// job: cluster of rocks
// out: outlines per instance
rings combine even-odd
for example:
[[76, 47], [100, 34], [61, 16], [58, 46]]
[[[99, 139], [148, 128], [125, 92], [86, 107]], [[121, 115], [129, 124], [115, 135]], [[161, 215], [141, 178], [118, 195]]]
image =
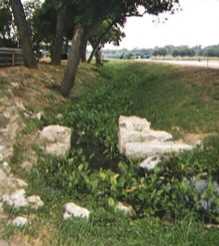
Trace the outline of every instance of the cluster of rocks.
[[[88, 220], [91, 212], [87, 209], [79, 206], [72, 202], [64, 204], [64, 209], [63, 220], [67, 220], [75, 218], [79, 218]], [[190, 184], [194, 189], [200, 196], [201, 197], [203, 196], [204, 192], [206, 192], [210, 183], [211, 182], [207, 179], [202, 179], [194, 178]], [[119, 212], [127, 216], [132, 217], [136, 215], [135, 211], [131, 205], [120, 202], [118, 202], [115, 206], [115, 211]], [[212, 208], [213, 201], [211, 198], [202, 198], [199, 202], [203, 210], [207, 211]], [[215, 193], [219, 196], [219, 185], [217, 182], [213, 182], [213, 189]], [[218, 207], [217, 212], [219, 212], [219, 208]]]
[[23, 188], [27, 187], [27, 183], [23, 180], [14, 176], [11, 172], [8, 162], [4, 161], [2, 162], [0, 162], [0, 197], [4, 194], [13, 191], [17, 190], [15, 189]]
[[[38, 209], [44, 205], [44, 204], [40, 197], [35, 195], [30, 196], [26, 196], [25, 188], [27, 188], [28, 184], [23, 180], [14, 176], [11, 172], [10, 166], [9, 166], [8, 162], [3, 160], [5, 159], [3, 157], [0, 153], [0, 214], [3, 219], [4, 217], [4, 205], [8, 206], [9, 207], [17, 209], [24, 208], [29, 208], [37, 210]], [[15, 226], [21, 227], [28, 224], [28, 220], [26, 217], [18, 216], [13, 220], [9, 222], [11, 224]]]
[[[24, 189], [28, 186], [26, 182], [25, 181], [14, 176], [11, 172], [8, 162], [4, 161], [3, 157], [1, 154], [0, 169], [0, 217], [1, 219], [5, 219], [4, 206], [2, 205], [7, 205], [11, 207], [17, 208], [28, 205], [28, 203], [25, 199], [27, 198], [22, 197], [25, 193]], [[11, 222], [9, 222], [16, 226], [22, 226], [20, 225], [22, 224], [17, 222], [21, 220], [20, 219], [16, 220], [17, 218]]]
[[[65, 127], [58, 125], [51, 125], [42, 129], [40, 133], [40, 140], [42, 144], [45, 153], [48, 154], [58, 157], [64, 157], [70, 151], [71, 147], [71, 136], [72, 132], [70, 128]], [[71, 202], [64, 204], [64, 209], [63, 220], [67, 220], [75, 218], [79, 218], [88, 220], [90, 216], [90, 211], [87, 209], [76, 204], [72, 202]], [[131, 216], [133, 216], [135, 213], [132, 207], [128, 205], [127, 205], [120, 202], [116, 205], [115, 210], [120, 211], [126, 215]]]
[[[24, 189], [19, 189], [21, 190], [18, 190], [9, 194], [6, 194], [1, 197], [1, 203], [8, 206], [12, 208], [18, 209], [23, 208], [30, 208], [36, 210], [44, 206], [44, 203], [39, 196], [35, 195], [30, 196], [26, 196], [26, 193]], [[15, 218], [11, 223], [16, 226], [23, 226], [28, 224], [28, 219], [25, 217], [19, 216]]]
[[[199, 141], [193, 145], [186, 144], [181, 142], [173, 141], [173, 136], [169, 133], [164, 131], [160, 131], [151, 129], [151, 123], [145, 119], [134, 116], [128, 117], [120, 116], [119, 121], [119, 130], [118, 134], [119, 144], [119, 149], [120, 153], [126, 156], [129, 160], [139, 161], [139, 167], [147, 171], [151, 171], [160, 163], [165, 159], [168, 159], [170, 153], [179, 153], [183, 151], [188, 151], [193, 149], [196, 145], [202, 143]], [[205, 193], [210, 185], [213, 192], [217, 196], [219, 196], [219, 186], [218, 182], [209, 180], [207, 176], [204, 180], [204, 178], [193, 177], [193, 178], [187, 181], [189, 186], [191, 186], [200, 198], [199, 203], [202, 208], [207, 211], [212, 208], [213, 200], [212, 196], [206, 197]], [[219, 212], [219, 207], [215, 209]]]
[[1, 97], [0, 102], [0, 153], [3, 157], [6, 160], [10, 159], [13, 153], [13, 147], [16, 137], [18, 130], [20, 130], [23, 126], [24, 125], [21, 117], [20, 114], [21, 111], [25, 110], [25, 108], [22, 102], [19, 98], [15, 97], [14, 96], [12, 101], [6, 95], [3, 97]]
[[[70, 203], [66, 203], [64, 206], [64, 210], [63, 219], [66, 220], [72, 219], [75, 218], [79, 218], [88, 220], [90, 216], [91, 212], [87, 209], [77, 205], [75, 203], [71, 202]], [[135, 213], [134, 209], [130, 205], [122, 203], [123, 202], [118, 202], [115, 207], [115, 211], [121, 212], [122, 213], [127, 216], [129, 216], [131, 217], [135, 215]]]
[[161, 161], [164, 157], [171, 153], [178, 153], [184, 151], [192, 150], [194, 146], [183, 143], [173, 141], [173, 137], [170, 133], [163, 131], [155, 130], [151, 129], [151, 123], [145, 119], [134, 116], [127, 117], [123, 116], [120, 116], [119, 121], [119, 130], [118, 134], [119, 144], [119, 150], [121, 154], [125, 155], [128, 159], [137, 161], [141, 161], [140, 166], [141, 167], [147, 170], [151, 170], [155, 168]]
[[28, 196], [26, 196], [26, 193], [24, 189], [20, 189], [22, 190], [18, 190], [10, 194], [6, 194], [2, 196], [2, 201], [7, 205], [16, 209], [21, 208], [29, 207], [33, 209], [37, 209], [41, 208], [44, 204], [40, 197], [36, 195]]

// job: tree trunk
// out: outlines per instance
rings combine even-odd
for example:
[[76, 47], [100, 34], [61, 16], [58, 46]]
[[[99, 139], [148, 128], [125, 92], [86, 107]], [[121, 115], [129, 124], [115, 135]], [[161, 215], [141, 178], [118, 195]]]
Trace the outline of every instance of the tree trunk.
[[96, 65], [102, 65], [102, 56], [101, 47], [99, 47], [95, 54], [96, 61]]
[[69, 45], [69, 41], [67, 37], [64, 41], [64, 53], [66, 57], [64, 58], [67, 59], [69, 46], [68, 43]]
[[[102, 57], [101, 46], [99, 43], [97, 50], [96, 48], [96, 52], [92, 55], [95, 56], [96, 61], [96, 65], [102, 65]], [[94, 50], [96, 46], [96, 41], [95, 41], [91, 39], [89, 41], [93, 49]], [[93, 57], [92, 58], [93, 60]]]
[[86, 36], [88, 35], [82, 35], [84, 36], [82, 40], [81, 47], [81, 62], [86, 62], [87, 58], [86, 57], [87, 52], [86, 54], [87, 49], [87, 45], [88, 41]]
[[99, 42], [98, 45], [97, 44], [94, 48], [92, 45], [93, 49], [88, 59], [87, 63], [92, 63], [90, 62], [94, 59], [93, 58], [95, 55], [97, 51], [98, 48]]
[[102, 40], [110, 31], [115, 24], [116, 24], [118, 20], [119, 19], [115, 18], [106, 30], [102, 33], [97, 41], [95, 46], [93, 47], [93, 51], [91, 53], [89, 58], [87, 62], [90, 63], [92, 60], [94, 56], [97, 51]]
[[81, 48], [81, 44], [84, 31], [83, 27], [79, 24], [75, 26], [74, 34], [73, 34], [71, 50], [70, 50], [68, 58], [68, 63], [65, 72], [63, 81], [61, 87], [61, 91], [63, 95], [63, 96], [68, 97], [70, 94], [72, 88], [73, 88], [77, 71], [80, 61]]
[[55, 65], [60, 65], [61, 63], [62, 52], [63, 48], [63, 44], [64, 28], [64, 23], [66, 11], [66, 8], [64, 7], [58, 11], [57, 18], [56, 29], [56, 33], [55, 40], [52, 53], [52, 64]]
[[19, 36], [22, 49], [24, 58], [24, 65], [30, 68], [36, 68], [37, 62], [36, 64], [36, 60], [34, 56], [32, 40], [32, 33], [29, 25], [26, 19], [25, 13], [22, 5], [21, 0], [10, 0], [10, 2], [12, 10], [16, 25], [18, 29]]

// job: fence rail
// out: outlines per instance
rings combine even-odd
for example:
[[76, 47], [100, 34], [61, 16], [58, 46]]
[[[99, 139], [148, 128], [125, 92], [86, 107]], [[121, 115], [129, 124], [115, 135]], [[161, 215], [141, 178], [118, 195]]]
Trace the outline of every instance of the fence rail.
[[0, 48], [0, 67], [7, 66], [11, 66], [22, 65], [24, 64], [22, 51], [21, 49], [7, 48]]

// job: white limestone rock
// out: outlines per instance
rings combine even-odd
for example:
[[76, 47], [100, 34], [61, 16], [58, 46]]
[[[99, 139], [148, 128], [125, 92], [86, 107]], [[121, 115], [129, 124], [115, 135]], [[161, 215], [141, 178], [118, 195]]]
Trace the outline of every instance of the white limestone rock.
[[119, 147], [120, 153], [124, 154], [126, 143], [131, 142], [142, 142], [143, 140], [142, 131], [148, 131], [150, 128], [150, 121], [149, 123], [146, 119], [142, 119], [138, 117], [134, 116], [128, 117], [124, 116], [120, 116], [119, 121], [119, 133], [118, 131]]
[[125, 153], [126, 147], [128, 143], [142, 143], [154, 141], [158, 141], [163, 142], [168, 141], [172, 139], [172, 135], [164, 131], [158, 131], [150, 130], [139, 132], [141, 131], [136, 131], [130, 130], [132, 131], [128, 131], [125, 129], [120, 129], [119, 136], [119, 145], [120, 151], [121, 153]]
[[50, 154], [58, 157], [62, 157], [64, 156], [70, 151], [71, 147], [71, 136], [72, 132], [70, 128], [65, 127], [57, 125], [52, 125], [45, 127], [40, 133], [40, 138], [42, 141], [45, 148], [45, 152], [48, 154]]
[[18, 227], [23, 227], [27, 225], [28, 223], [28, 222], [27, 218], [20, 216], [18, 217], [17, 217], [12, 221], [12, 225]]
[[125, 153], [126, 157], [132, 160], [137, 160], [144, 159], [151, 156], [169, 154], [173, 153], [177, 153], [185, 151], [192, 150], [193, 148], [192, 146], [185, 144], [171, 142], [167, 142], [151, 141], [152, 142], [144, 143], [127, 143]]
[[130, 216], [134, 216], [135, 214], [135, 212], [132, 206], [125, 204], [121, 202], [118, 202], [118, 203], [115, 208], [116, 210], [121, 212], [125, 215]]
[[34, 195], [32, 196], [27, 197], [27, 200], [30, 207], [34, 209], [38, 209], [44, 206], [44, 203], [39, 196]]
[[9, 206], [16, 208], [19, 208], [28, 207], [28, 202], [25, 195], [25, 190], [23, 189], [19, 190], [18, 190], [13, 193], [9, 195], [3, 195], [2, 200], [3, 202]]
[[173, 137], [170, 133], [163, 131], [158, 130], [154, 130], [150, 129], [149, 131], [143, 131], [142, 133], [144, 141], [144, 142], [158, 140], [156, 141], [164, 142], [169, 141], [173, 139]]
[[181, 143], [177, 143], [173, 141], [173, 136], [169, 133], [164, 131], [154, 130], [150, 128], [151, 124], [145, 119], [140, 118], [135, 116], [128, 117], [120, 116], [119, 120], [118, 145], [120, 153], [125, 155], [128, 158], [132, 160], [143, 160], [151, 156], [167, 154], [172, 153], [177, 153], [181, 151], [188, 150], [192, 150], [193, 146]]
[[42, 112], [38, 112], [35, 116], [36, 119], [41, 120], [44, 115], [44, 113]]
[[124, 128], [128, 130], [140, 131], [140, 132], [144, 130], [149, 130], [151, 125], [151, 123], [146, 120], [146, 119], [135, 116], [130, 116], [128, 117], [124, 116], [120, 116], [119, 121], [119, 127]]
[[5, 204], [11, 207], [18, 208], [30, 207], [30, 208], [34, 209], [38, 209], [45, 205], [44, 204], [44, 203], [39, 196], [35, 195], [34, 195], [27, 197], [26, 198], [26, 193], [24, 189], [20, 189], [11, 194], [9, 194], [3, 195], [2, 200]]
[[2, 164], [2, 168], [8, 175], [11, 171], [11, 169], [8, 162], [4, 161]]
[[13, 87], [17, 89], [20, 87], [20, 84], [16, 82], [12, 82], [11, 85]]
[[139, 164], [139, 168], [140, 167], [145, 170], [148, 171], [150, 171], [154, 169], [161, 161], [161, 157], [159, 156], [153, 156], [149, 157]]
[[28, 185], [24, 180], [17, 178], [14, 179], [15, 185], [19, 188], [27, 188], [28, 186]]
[[79, 218], [89, 219], [90, 213], [91, 212], [87, 209], [79, 206], [74, 203], [68, 203], [64, 205], [64, 214], [63, 216], [64, 220], [70, 219], [74, 217]]

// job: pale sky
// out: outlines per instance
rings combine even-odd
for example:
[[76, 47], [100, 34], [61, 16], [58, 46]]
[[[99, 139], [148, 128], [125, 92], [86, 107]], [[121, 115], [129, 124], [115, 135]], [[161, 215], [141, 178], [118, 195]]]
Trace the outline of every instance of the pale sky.
[[[130, 49], [137, 48], [152, 48], [156, 46], [163, 46], [171, 44], [174, 45], [187, 45], [192, 46], [199, 45], [206, 46], [215, 44], [219, 44], [219, 0], [180, 0], [180, 1], [183, 10], [173, 15], [168, 16], [168, 20], [163, 24], [158, 22], [154, 16], [146, 15], [141, 18], [133, 18], [135, 17], [128, 18], [125, 28], [126, 38], [121, 43], [120, 48], [126, 48]], [[112, 48], [112, 45], [107, 45], [106, 48]], [[156, 23], [152, 23], [154, 19]]]

